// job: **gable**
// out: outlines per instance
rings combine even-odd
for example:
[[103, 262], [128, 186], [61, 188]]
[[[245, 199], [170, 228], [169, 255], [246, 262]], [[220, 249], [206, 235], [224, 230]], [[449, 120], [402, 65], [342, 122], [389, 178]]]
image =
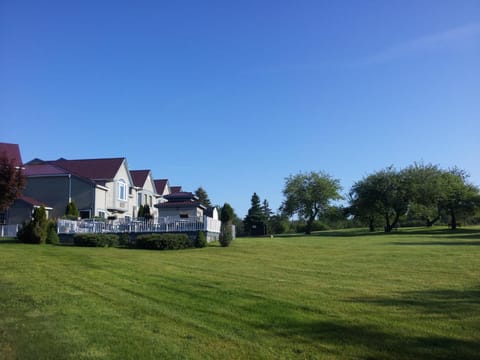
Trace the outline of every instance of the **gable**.
[[156, 190], [156, 192], [160, 195], [165, 195], [170, 194], [170, 188], [169, 184], [168, 179], [155, 179], [154, 182]]

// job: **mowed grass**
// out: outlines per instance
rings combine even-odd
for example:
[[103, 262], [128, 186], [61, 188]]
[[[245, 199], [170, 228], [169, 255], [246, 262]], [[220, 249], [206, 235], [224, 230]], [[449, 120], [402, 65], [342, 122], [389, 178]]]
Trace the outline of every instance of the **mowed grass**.
[[165, 252], [106, 248], [84, 248], [60, 246], [38, 246], [0, 242], [0, 359], [350, 359], [478, 359], [480, 355], [480, 228], [470, 228], [453, 233], [443, 230], [404, 230], [388, 235], [354, 231], [325, 232], [306, 237], [247, 238], [235, 240], [230, 248], [212, 247], [201, 249]]

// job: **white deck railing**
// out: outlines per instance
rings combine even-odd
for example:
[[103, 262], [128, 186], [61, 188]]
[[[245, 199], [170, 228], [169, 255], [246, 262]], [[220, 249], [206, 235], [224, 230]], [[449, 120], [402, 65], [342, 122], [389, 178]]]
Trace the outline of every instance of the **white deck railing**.
[[12, 225], [0, 225], [0, 237], [16, 237], [18, 231], [20, 227], [20, 225], [19, 224], [16, 224]]
[[61, 219], [57, 221], [57, 231], [59, 234], [74, 233], [103, 233], [107, 232], [111, 233], [130, 232], [179, 232], [206, 231], [216, 233], [220, 233], [221, 221], [205, 216], [204, 217], [183, 219], [178, 217], [169, 217], [159, 218], [154, 221], [136, 219], [128, 221], [122, 220], [107, 220], [103, 221], [89, 220], [80, 220], [78, 221]]

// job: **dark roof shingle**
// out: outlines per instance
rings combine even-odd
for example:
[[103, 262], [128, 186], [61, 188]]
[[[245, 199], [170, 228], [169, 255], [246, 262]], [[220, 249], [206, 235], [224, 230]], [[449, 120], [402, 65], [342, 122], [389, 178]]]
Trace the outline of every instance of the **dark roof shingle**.
[[168, 183], [168, 179], [157, 179], [153, 181], [155, 182], [154, 183], [156, 188], [157, 193], [162, 195], [165, 191], [165, 189]]
[[125, 160], [125, 158], [105, 158], [101, 159], [91, 159], [69, 160], [61, 159], [53, 161], [47, 161], [46, 163], [58, 166], [74, 174], [93, 180], [106, 180], [113, 179], [117, 173], [120, 167]]
[[130, 172], [134, 185], [134, 186], [139, 187], [144, 187], [144, 186], [149, 174], [150, 174], [150, 170], [131, 170]]
[[175, 193], [182, 192], [182, 187], [180, 186], [171, 186], [170, 189], [172, 194]]

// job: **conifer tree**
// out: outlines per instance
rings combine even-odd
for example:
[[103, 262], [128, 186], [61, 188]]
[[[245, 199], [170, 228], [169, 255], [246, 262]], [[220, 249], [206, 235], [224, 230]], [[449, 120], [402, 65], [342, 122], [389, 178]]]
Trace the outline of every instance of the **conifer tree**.
[[213, 206], [212, 205], [212, 204], [205, 189], [204, 189], [201, 187], [199, 187], [195, 192], [195, 194], [198, 198], [200, 203], [206, 207], [208, 208]]
[[257, 224], [265, 221], [265, 217], [264, 210], [262, 207], [260, 197], [254, 192], [251, 199], [251, 206], [246, 217], [244, 219], [244, 223], [245, 231], [250, 234], [252, 231], [252, 227]]

